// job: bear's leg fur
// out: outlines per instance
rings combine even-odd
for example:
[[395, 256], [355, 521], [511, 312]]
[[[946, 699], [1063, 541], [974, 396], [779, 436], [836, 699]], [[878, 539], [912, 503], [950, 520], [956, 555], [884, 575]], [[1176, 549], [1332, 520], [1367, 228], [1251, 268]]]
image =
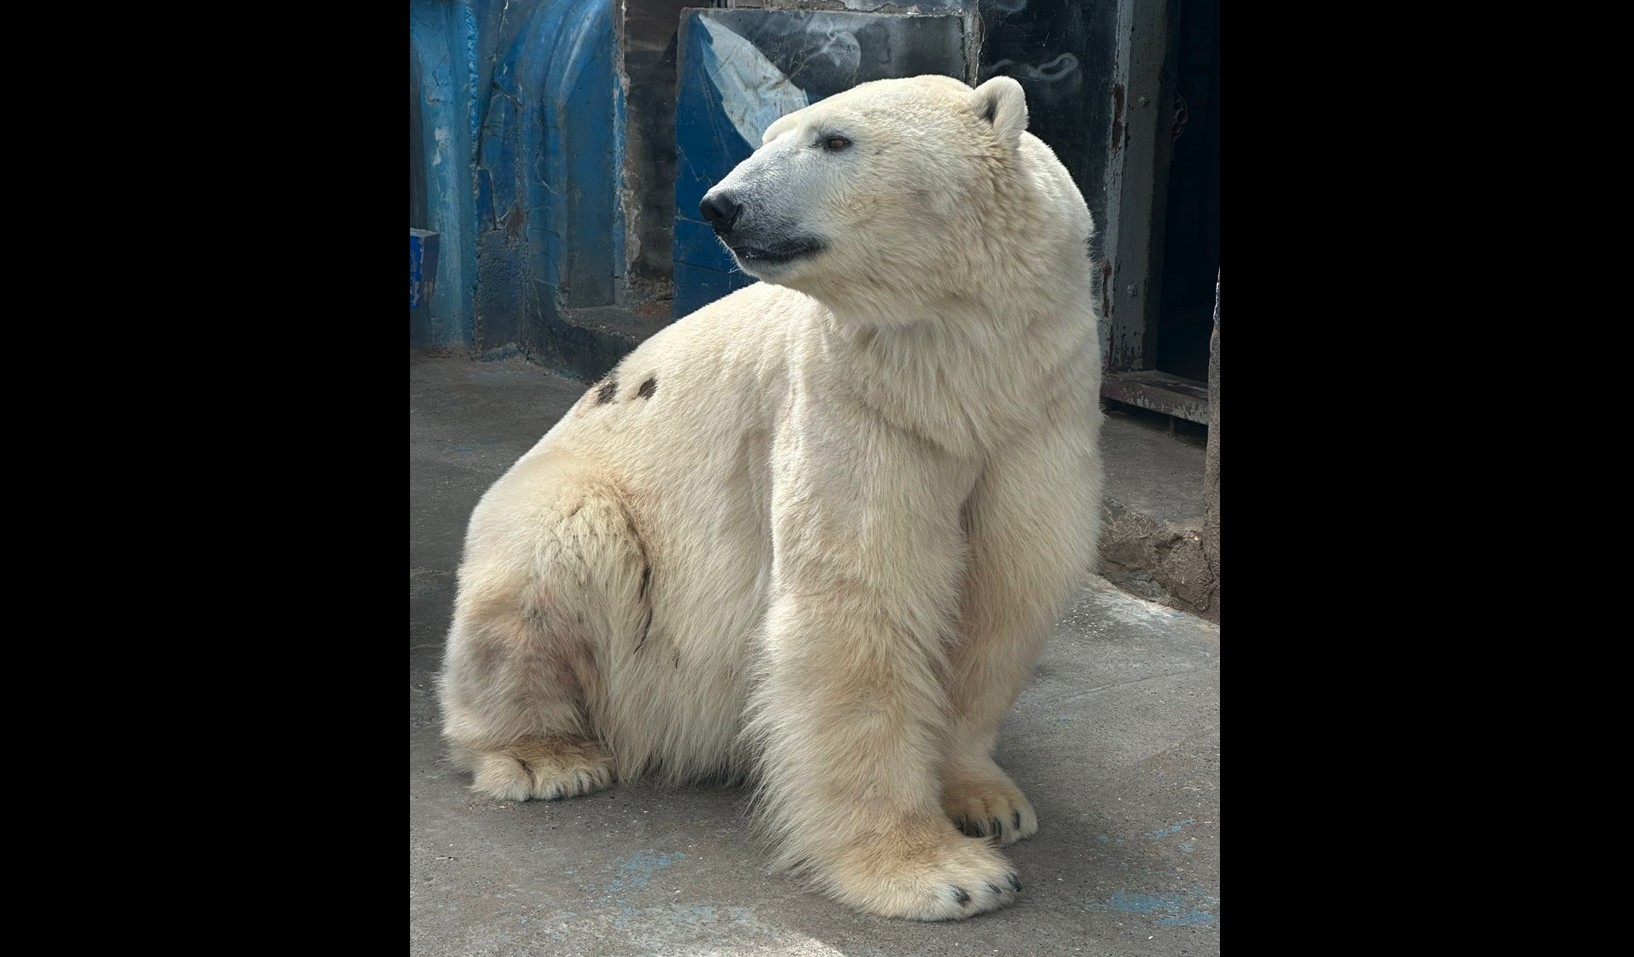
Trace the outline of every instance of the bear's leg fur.
[[1080, 434], [1057, 433], [1006, 451], [985, 469], [967, 506], [965, 519], [971, 552], [960, 617], [960, 639], [950, 655], [950, 694], [954, 715], [948, 762], [942, 772], [942, 803], [947, 815], [967, 834], [995, 836], [1003, 846], [1034, 835], [1039, 823], [1030, 802], [992, 757], [1001, 720], [1028, 681], [1055, 622], [1091, 569], [1099, 526], [1100, 474], [1091, 440]]
[[645, 621], [644, 551], [617, 490], [584, 464], [557, 452], [523, 459], [492, 488], [472, 515], [440, 688], [445, 736], [455, 762], [474, 773], [473, 790], [490, 797], [505, 800], [554, 799], [600, 790], [612, 784], [615, 767], [588, 718], [605, 682], [599, 668], [608, 641], [634, 641]]
[[875, 421], [811, 415], [801, 430], [787, 430], [776, 460], [786, 462], [774, 489], [774, 599], [769, 613], [751, 728], [761, 761], [760, 810], [779, 846], [780, 862], [798, 868], [839, 901], [884, 916], [931, 920], [958, 918], [1003, 906], [1014, 899], [1020, 881], [994, 844], [960, 834], [941, 809], [939, 777], [952, 716], [945, 682], [945, 648], [952, 638], [966, 556], [958, 512], [974, 481], [974, 468], [949, 460], [928, 446], [910, 447]]

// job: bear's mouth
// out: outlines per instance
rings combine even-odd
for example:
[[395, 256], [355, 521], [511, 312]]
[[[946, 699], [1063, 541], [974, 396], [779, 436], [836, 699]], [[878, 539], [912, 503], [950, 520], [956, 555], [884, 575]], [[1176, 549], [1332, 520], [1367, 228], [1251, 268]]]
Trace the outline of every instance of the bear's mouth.
[[822, 243], [814, 239], [799, 239], [771, 246], [733, 245], [728, 244], [732, 252], [746, 268], [749, 264], [760, 265], [780, 265], [821, 251], [823, 247]]

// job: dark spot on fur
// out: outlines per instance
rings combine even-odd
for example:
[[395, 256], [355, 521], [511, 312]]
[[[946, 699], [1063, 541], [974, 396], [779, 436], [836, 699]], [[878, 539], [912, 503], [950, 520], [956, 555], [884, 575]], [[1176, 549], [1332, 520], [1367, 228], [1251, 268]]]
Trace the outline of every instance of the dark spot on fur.
[[638, 389], [637, 395], [643, 398], [651, 398], [655, 392], [657, 383], [656, 376], [652, 376], [643, 382]]
[[639, 597], [644, 600], [646, 598], [651, 577], [652, 570], [650, 564], [644, 566], [643, 574], [639, 591]]
[[601, 405], [609, 403], [612, 401], [617, 390], [618, 383], [616, 377], [609, 377], [597, 392], [597, 405]]

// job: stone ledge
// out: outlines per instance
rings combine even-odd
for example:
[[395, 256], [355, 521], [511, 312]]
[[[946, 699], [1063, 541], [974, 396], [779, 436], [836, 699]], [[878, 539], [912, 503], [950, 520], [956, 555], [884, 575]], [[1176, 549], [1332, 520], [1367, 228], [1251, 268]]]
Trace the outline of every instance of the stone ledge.
[[1218, 562], [1211, 562], [1205, 552], [1200, 529], [1160, 523], [1108, 499], [1103, 508], [1103, 524], [1098, 572], [1113, 584], [1136, 595], [1218, 622], [1220, 615], [1220, 587]]

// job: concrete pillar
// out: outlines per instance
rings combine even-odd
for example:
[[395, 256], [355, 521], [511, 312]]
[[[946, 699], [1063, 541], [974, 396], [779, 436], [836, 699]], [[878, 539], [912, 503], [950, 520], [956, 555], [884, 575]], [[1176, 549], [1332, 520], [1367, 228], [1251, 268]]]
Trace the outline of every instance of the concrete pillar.
[[1220, 386], [1220, 303], [1219, 279], [1217, 274], [1216, 295], [1208, 370], [1209, 428], [1205, 452], [1203, 550], [1215, 583], [1213, 602], [1215, 620], [1219, 621], [1220, 593]]

